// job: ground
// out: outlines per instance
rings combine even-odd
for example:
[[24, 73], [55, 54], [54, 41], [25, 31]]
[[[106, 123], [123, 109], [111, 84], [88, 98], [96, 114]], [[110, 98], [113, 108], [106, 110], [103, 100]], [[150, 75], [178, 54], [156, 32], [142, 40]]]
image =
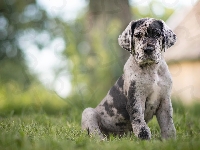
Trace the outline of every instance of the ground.
[[136, 138], [132, 135], [120, 138], [111, 136], [107, 141], [101, 141], [94, 137], [88, 137], [86, 132], [81, 131], [79, 119], [68, 119], [67, 114], [58, 114], [54, 115], [43, 112], [31, 113], [27, 114], [23, 113], [19, 114], [13, 114], [1, 115], [0, 120], [0, 149], [3, 150], [10, 149], [15, 150], [19, 149], [21, 150], [25, 149], [30, 150], [45, 150], [68, 149], [66, 150], [76, 149], [87, 150], [85, 149], [110, 150], [124, 149], [145, 150], [143, 149], [152, 150], [160, 149], [165, 150], [173, 149], [188, 150], [186, 149], [195, 150], [200, 150], [200, 127], [199, 123], [200, 121], [199, 112], [200, 105], [194, 105], [191, 107], [187, 107], [180, 106], [177, 102], [174, 105], [175, 108], [174, 113], [174, 120], [175, 126], [177, 130], [177, 139], [175, 140], [161, 141], [160, 137], [159, 128], [157, 122], [155, 118], [148, 124], [151, 129], [152, 135], [152, 140], [148, 141], [143, 141]]

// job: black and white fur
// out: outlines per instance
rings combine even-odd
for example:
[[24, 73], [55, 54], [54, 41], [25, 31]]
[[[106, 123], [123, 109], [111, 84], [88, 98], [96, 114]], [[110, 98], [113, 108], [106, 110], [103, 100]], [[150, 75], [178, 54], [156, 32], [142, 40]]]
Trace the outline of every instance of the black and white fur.
[[176, 132], [172, 117], [173, 111], [170, 96], [171, 95], [172, 81], [168, 68], [163, 56], [164, 51], [175, 43], [176, 39], [176, 35], [171, 31], [163, 21], [150, 18], [146, 18], [135, 21], [131, 21], [130, 23], [118, 39], [119, 45], [130, 52], [131, 54], [124, 67], [124, 72], [111, 89], [110, 89], [105, 97], [96, 108], [86, 108], [82, 114], [82, 129], [87, 130], [89, 134], [95, 134], [105, 139], [110, 134], [112, 134], [120, 136], [132, 131], [139, 139], [151, 139], [151, 133], [147, 123], [152, 119], [153, 115], [156, 115], [161, 131], [162, 138], [175, 138]]

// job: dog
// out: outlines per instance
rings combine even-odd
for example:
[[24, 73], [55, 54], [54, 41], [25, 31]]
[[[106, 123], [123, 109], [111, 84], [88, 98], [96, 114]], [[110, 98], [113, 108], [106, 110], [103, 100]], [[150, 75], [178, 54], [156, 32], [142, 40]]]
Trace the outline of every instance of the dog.
[[176, 136], [176, 130], [174, 125], [172, 116], [173, 114], [173, 110], [170, 97], [171, 96], [172, 80], [166, 63], [163, 55], [166, 49], [170, 48], [176, 41], [176, 34], [166, 25], [164, 21], [151, 18], [144, 18], [136, 21], [131, 21], [121, 35], [119, 36], [118, 41], [119, 45], [124, 49], [130, 52], [130, 56], [124, 67], [124, 72], [111, 89], [110, 89], [105, 97], [96, 108], [87, 108], [83, 111], [81, 123], [83, 130], [87, 130], [89, 135], [93, 134], [98, 135], [101, 139], [105, 139], [111, 134], [121, 136], [126, 135], [130, 132], [140, 139], [147, 140], [151, 139], [151, 134], [150, 129], [147, 124], [153, 117], [155, 114], [161, 131], [161, 135], [162, 139], [175, 138]]

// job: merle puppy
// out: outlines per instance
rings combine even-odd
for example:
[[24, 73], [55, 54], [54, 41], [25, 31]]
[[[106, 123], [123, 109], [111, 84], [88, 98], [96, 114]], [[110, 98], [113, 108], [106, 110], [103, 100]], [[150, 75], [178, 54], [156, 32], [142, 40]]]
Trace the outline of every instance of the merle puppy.
[[151, 120], [154, 115], [156, 115], [161, 131], [162, 138], [175, 138], [176, 132], [172, 117], [173, 111], [170, 96], [171, 95], [172, 81], [167, 65], [164, 59], [163, 54], [167, 48], [171, 47], [176, 42], [176, 36], [167, 26], [162, 20], [158, 20], [151, 18], [146, 18], [135, 21], [131, 21], [130, 23], [118, 39], [119, 45], [126, 50], [128, 50], [131, 54], [124, 67], [124, 72], [111, 89], [110, 89], [105, 97], [96, 108], [86, 108], [82, 114], [82, 129], [87, 130], [89, 134], [95, 134], [103, 138], [107, 137], [110, 133], [112, 134], [120, 136], [132, 131], [139, 139], [151, 139], [151, 133], [147, 123]]

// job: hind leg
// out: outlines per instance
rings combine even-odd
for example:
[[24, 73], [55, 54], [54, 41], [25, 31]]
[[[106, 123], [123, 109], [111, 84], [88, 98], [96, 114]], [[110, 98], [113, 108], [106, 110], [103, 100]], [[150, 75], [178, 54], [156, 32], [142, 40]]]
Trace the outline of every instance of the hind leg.
[[87, 130], [89, 135], [93, 134], [98, 136], [102, 139], [106, 138], [105, 137], [102, 133], [100, 129], [100, 125], [101, 119], [99, 115], [96, 111], [95, 109], [91, 108], [87, 108], [83, 111], [82, 116], [82, 122], [81, 120], [82, 128], [83, 130]]

